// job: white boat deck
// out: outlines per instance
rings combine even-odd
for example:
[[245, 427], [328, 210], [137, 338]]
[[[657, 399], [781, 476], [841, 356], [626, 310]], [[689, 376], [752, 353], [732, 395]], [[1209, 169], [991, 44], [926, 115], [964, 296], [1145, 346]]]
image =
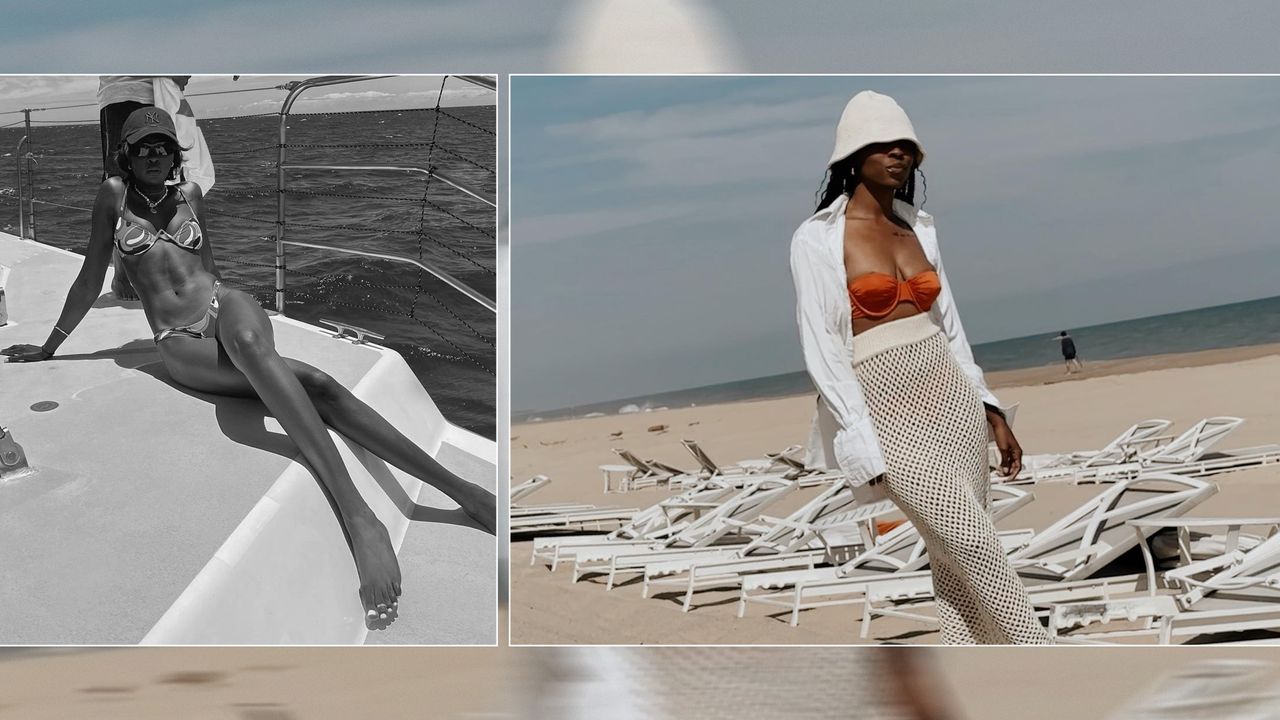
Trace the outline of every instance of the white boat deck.
[[[404, 578], [400, 617], [386, 629], [366, 630], [354, 564], [336, 518], [317, 482], [296, 458], [297, 449], [259, 402], [193, 393], [172, 383], [160, 363], [140, 306], [104, 294], [51, 362], [0, 365], [0, 422], [24, 448], [34, 473], [0, 482], [0, 644], [303, 643], [490, 644], [496, 642], [496, 539], [476, 529], [451, 522], [456, 504], [434, 489], [389, 466], [338, 436], [338, 445], [363, 495], [387, 526], [399, 551]], [[399, 355], [388, 349], [333, 339], [326, 331], [282, 317], [272, 317], [279, 351], [326, 369], [455, 473], [493, 490], [496, 484], [496, 444], [447, 423]], [[13, 269], [6, 287], [9, 323], [0, 327], [0, 346], [44, 342], [80, 265], [80, 256], [0, 233], [0, 264]], [[31, 409], [44, 400], [58, 404], [50, 411]]]

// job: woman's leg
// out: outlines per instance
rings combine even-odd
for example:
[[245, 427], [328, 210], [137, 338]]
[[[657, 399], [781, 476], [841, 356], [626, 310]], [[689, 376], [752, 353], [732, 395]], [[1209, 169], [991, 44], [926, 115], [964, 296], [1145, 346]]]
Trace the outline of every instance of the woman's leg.
[[378, 413], [326, 373], [306, 363], [286, 358], [286, 362], [307, 392], [321, 417], [328, 425], [384, 460], [440, 490], [459, 504], [464, 511], [492, 534], [496, 533], [496, 499], [494, 494], [453, 474], [405, 436]]
[[920, 532], [928, 548], [941, 621], [946, 625], [959, 621], [964, 627], [943, 627], [945, 642], [975, 642], [985, 644], [1043, 644], [1049, 642], [1047, 633], [1037, 620], [1021, 580], [1012, 569], [988, 513], [958, 479], [935, 476], [928, 478], [889, 479], [889, 494]]
[[983, 644], [982, 619], [969, 610], [978, 607], [961, 577], [957, 577], [947, 562], [932, 562], [932, 556], [930, 565], [943, 645], [966, 645]]
[[338, 507], [341, 522], [349, 538], [361, 584], [360, 595], [367, 610], [393, 606], [400, 593], [401, 577], [397, 559], [387, 532], [357, 490], [314, 404], [288, 364], [275, 351], [273, 333], [267, 316], [252, 298], [239, 291], [223, 292], [216, 331], [218, 342], [177, 337], [162, 342], [161, 355], [174, 380], [195, 390], [244, 396], [248, 391], [260, 398], [298, 447]]
[[887, 492], [909, 518], [927, 544], [942, 623], [944, 640], [973, 638], [976, 643], [1047, 644], [1050, 638], [1035, 614], [1024, 585], [1010, 563], [992, 522], [987, 501], [989, 477], [986, 422], [981, 402], [939, 332], [928, 339], [887, 349], [865, 361], [856, 369], [868, 399], [887, 469]]

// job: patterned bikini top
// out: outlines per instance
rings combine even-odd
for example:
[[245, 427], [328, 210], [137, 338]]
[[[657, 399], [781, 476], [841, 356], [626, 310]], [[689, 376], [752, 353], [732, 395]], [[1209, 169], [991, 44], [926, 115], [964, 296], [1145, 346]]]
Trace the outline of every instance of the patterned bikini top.
[[[125, 202], [127, 191], [122, 197], [114, 234], [115, 243], [120, 252], [125, 255], [139, 255], [148, 251], [157, 241], [162, 239], [188, 250], [198, 250], [202, 247], [203, 235], [200, 225], [194, 214], [179, 223], [175, 231], [169, 233], [168, 228], [156, 231], [151, 224], [129, 212]], [[175, 188], [180, 196], [181, 203], [190, 207], [190, 203], [180, 188]]]

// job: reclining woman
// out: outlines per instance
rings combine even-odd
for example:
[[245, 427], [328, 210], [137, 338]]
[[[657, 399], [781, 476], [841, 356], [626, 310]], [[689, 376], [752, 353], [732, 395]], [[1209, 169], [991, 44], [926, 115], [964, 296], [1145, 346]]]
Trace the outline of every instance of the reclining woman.
[[43, 345], [16, 344], [1, 351], [12, 362], [48, 361], [85, 316], [100, 293], [114, 246], [123, 254], [123, 267], [139, 296], [164, 367], [175, 382], [198, 392], [260, 398], [296, 445], [334, 501], [350, 542], [359, 577], [361, 601], [370, 617], [384, 616], [397, 606], [401, 588], [399, 564], [386, 529], [359, 494], [327, 429], [327, 424], [386, 461], [443, 491], [488, 532], [495, 533], [496, 501], [492, 493], [451, 473], [325, 372], [277, 353], [269, 317], [250, 295], [222, 284], [207, 233], [202, 193], [195, 183], [168, 184], [181, 165], [181, 152], [171, 116], [159, 108], [147, 107], [134, 111], [125, 122], [117, 160], [125, 175], [103, 181], [93, 207], [91, 234], [83, 265], [67, 296], [58, 321]]

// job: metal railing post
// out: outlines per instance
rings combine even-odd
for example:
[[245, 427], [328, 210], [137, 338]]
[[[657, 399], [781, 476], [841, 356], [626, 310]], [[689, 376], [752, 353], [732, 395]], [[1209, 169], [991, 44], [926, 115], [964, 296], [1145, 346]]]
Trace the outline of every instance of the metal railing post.
[[27, 136], [23, 136], [20, 140], [15, 149], [15, 165], [17, 176], [17, 180], [16, 184], [18, 204], [19, 238], [26, 239], [26, 219], [25, 196], [23, 173], [23, 159], [22, 148], [27, 142]]
[[[275, 302], [277, 313], [285, 313], [285, 230], [285, 188], [286, 182], [285, 167], [286, 133], [289, 103], [287, 99], [281, 110], [278, 139], [277, 186], [277, 215], [275, 239], [276, 243], [275, 260]], [[293, 97], [292, 90], [289, 97]]]
[[[32, 169], [34, 161], [30, 151], [30, 144], [28, 140], [28, 150], [24, 158], [26, 162], [27, 197], [27, 228], [33, 241], [37, 239], [35, 208], [35, 187]], [[23, 109], [25, 134], [24, 140], [31, 138], [31, 109]]]

